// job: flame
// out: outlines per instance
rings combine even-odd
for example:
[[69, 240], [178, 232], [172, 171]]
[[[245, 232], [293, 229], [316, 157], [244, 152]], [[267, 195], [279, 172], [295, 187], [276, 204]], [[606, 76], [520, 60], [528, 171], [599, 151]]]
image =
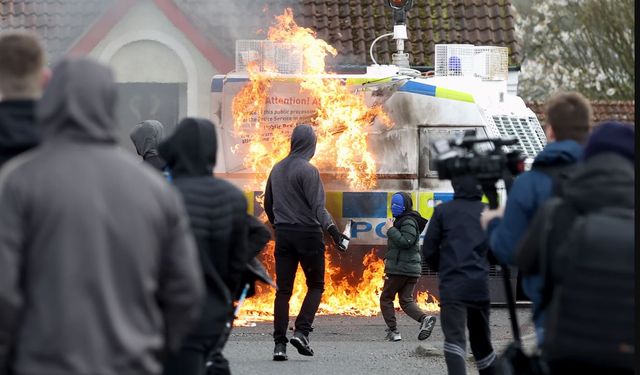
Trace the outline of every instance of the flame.
[[[378, 257], [373, 249], [363, 257], [364, 270], [360, 276], [353, 273], [344, 273], [331, 256], [331, 251], [328, 247], [325, 252], [326, 271], [325, 280], [325, 289], [318, 312], [319, 316], [337, 314], [355, 316], [375, 316], [380, 312], [379, 299], [384, 283], [384, 262]], [[275, 296], [275, 290], [263, 284], [256, 284], [256, 295], [246, 300], [241, 307], [238, 319], [233, 324], [238, 325], [246, 325], [254, 321], [272, 321]], [[290, 315], [296, 315], [300, 310], [307, 289], [303, 271], [298, 267], [292, 296], [290, 300]], [[436, 312], [440, 310], [438, 300], [427, 292], [419, 292], [416, 301], [423, 310], [430, 312]], [[270, 240], [262, 254], [262, 261], [271, 277], [275, 278], [274, 242]], [[399, 306], [397, 297], [394, 305]]]
[[[325, 58], [328, 54], [336, 56], [337, 51], [326, 42], [317, 38], [313, 30], [298, 26], [294, 20], [292, 10], [287, 8], [282, 15], [276, 17], [276, 23], [267, 31], [268, 39], [273, 42], [291, 43], [302, 51], [302, 75], [286, 77], [298, 81], [301, 91], [309, 96], [317, 106], [306, 122], [314, 125], [317, 137], [316, 155], [311, 162], [323, 170], [329, 170], [346, 179], [352, 190], [365, 190], [376, 187], [376, 165], [374, 156], [369, 150], [367, 129], [375, 119], [387, 126], [391, 126], [391, 122], [380, 106], [368, 107], [365, 102], [364, 93], [353, 93], [336, 74], [326, 73]], [[244, 166], [255, 173], [255, 181], [246, 189], [261, 190], [273, 166], [288, 155], [292, 125], [272, 124], [264, 119], [268, 100], [274, 81], [279, 78], [275, 68], [262, 61], [262, 67], [257, 61], [247, 65], [249, 83], [241, 89], [232, 101], [233, 125], [235, 135], [246, 142], [247, 151], [244, 161]], [[379, 298], [384, 282], [384, 263], [372, 251], [363, 258], [364, 272], [360, 275], [344, 272], [333, 258], [334, 251], [326, 251], [326, 266], [325, 289], [318, 314], [339, 314], [365, 316], [373, 316], [379, 313]], [[244, 301], [235, 325], [245, 325], [252, 321], [272, 320], [275, 295], [275, 291], [269, 286], [257, 284], [256, 295]], [[296, 281], [290, 303], [290, 314], [298, 314], [306, 292], [303, 272], [299, 268], [296, 274]], [[270, 242], [262, 254], [262, 260], [271, 277], [275, 277], [274, 243]], [[424, 310], [439, 311], [438, 301], [426, 292], [422, 292], [417, 296]]]
[[[317, 138], [316, 156], [311, 162], [324, 170], [334, 170], [338, 176], [344, 176], [352, 189], [357, 190], [371, 189], [376, 186], [376, 167], [375, 160], [367, 145], [367, 129], [377, 117], [386, 126], [391, 126], [391, 122], [380, 106], [368, 107], [365, 102], [364, 93], [353, 93], [336, 74], [328, 74], [325, 70], [325, 57], [329, 54], [336, 56], [337, 50], [324, 41], [317, 38], [313, 30], [298, 26], [294, 20], [292, 11], [288, 7], [282, 15], [276, 17], [276, 24], [268, 30], [268, 40], [275, 42], [291, 43], [302, 51], [303, 70], [302, 75], [291, 78], [298, 81], [302, 92], [308, 94], [317, 105], [316, 112], [306, 121], [315, 126]], [[235, 135], [249, 140], [247, 154], [244, 160], [244, 165], [256, 174], [254, 183], [247, 188], [262, 188], [269, 172], [275, 164], [286, 156], [289, 150], [289, 136], [292, 126], [279, 127], [264, 120], [267, 99], [274, 80], [277, 76], [273, 67], [263, 66], [261, 70], [257, 63], [250, 63], [247, 68], [250, 82], [233, 98], [232, 109], [234, 116], [233, 124]]]

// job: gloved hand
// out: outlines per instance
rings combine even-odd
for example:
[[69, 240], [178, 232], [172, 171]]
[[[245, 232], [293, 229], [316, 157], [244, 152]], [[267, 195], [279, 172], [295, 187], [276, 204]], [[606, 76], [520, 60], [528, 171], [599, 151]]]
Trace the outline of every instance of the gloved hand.
[[331, 224], [327, 229], [327, 231], [330, 235], [331, 236], [334, 243], [340, 252], [345, 252], [347, 247], [343, 246], [342, 241], [345, 240], [349, 241], [351, 239], [350, 238], [342, 233], [339, 232], [336, 226], [337, 225]]

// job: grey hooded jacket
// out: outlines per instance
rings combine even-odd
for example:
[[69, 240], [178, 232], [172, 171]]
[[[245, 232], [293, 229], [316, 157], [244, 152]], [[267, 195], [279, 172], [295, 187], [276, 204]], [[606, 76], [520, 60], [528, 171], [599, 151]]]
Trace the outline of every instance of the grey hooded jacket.
[[156, 169], [163, 170], [167, 163], [158, 155], [158, 147], [163, 138], [164, 130], [163, 126], [159, 121], [153, 120], [145, 120], [135, 126], [131, 132], [130, 137], [136, 148], [138, 155], [142, 156], [144, 161], [155, 167]]
[[293, 131], [291, 139], [291, 147], [289, 155], [273, 167], [267, 182], [265, 194], [265, 210], [270, 222], [278, 228], [307, 231], [320, 231], [334, 224], [333, 219], [325, 207], [325, 191], [317, 168], [310, 164], [309, 160], [314, 156], [317, 139], [312, 127], [308, 125], [298, 125]]
[[116, 124], [114, 120], [116, 89], [110, 69], [87, 59], [68, 59], [55, 66], [52, 78], [37, 109], [37, 119], [43, 130], [43, 145], [7, 162], [0, 172], [0, 373], [7, 371], [17, 375], [76, 374], [114, 375], [119, 374], [159, 374], [162, 369], [161, 360], [167, 349], [175, 350], [197, 317], [203, 295], [203, 284], [194, 241], [180, 196], [153, 169], [140, 163], [116, 144]]

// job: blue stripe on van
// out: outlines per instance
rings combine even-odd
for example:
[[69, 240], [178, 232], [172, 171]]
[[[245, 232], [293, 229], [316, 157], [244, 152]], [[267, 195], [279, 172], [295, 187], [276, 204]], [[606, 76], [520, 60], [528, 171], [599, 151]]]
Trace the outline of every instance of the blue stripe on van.
[[454, 193], [447, 192], [445, 193], [434, 193], [434, 200], [436, 201], [440, 201], [444, 202], [448, 201], [453, 200]]
[[436, 86], [420, 83], [412, 81], [407, 81], [398, 91], [418, 94], [432, 96], [436, 97]]
[[387, 218], [387, 192], [344, 192], [342, 200], [342, 218]]

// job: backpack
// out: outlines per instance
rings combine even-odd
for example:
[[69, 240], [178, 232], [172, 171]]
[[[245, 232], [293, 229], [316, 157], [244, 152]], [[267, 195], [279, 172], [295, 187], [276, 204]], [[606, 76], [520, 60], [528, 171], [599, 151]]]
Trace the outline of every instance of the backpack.
[[617, 368], [633, 368], [634, 358], [634, 287], [635, 281], [634, 264], [634, 212], [632, 208], [608, 207], [594, 211], [580, 212], [570, 203], [560, 198], [555, 198], [547, 204], [555, 206], [550, 211], [546, 221], [556, 230], [545, 229], [547, 240], [541, 255], [541, 274], [544, 280], [542, 307], [546, 312], [545, 338], [543, 350], [549, 360], [561, 359]]

